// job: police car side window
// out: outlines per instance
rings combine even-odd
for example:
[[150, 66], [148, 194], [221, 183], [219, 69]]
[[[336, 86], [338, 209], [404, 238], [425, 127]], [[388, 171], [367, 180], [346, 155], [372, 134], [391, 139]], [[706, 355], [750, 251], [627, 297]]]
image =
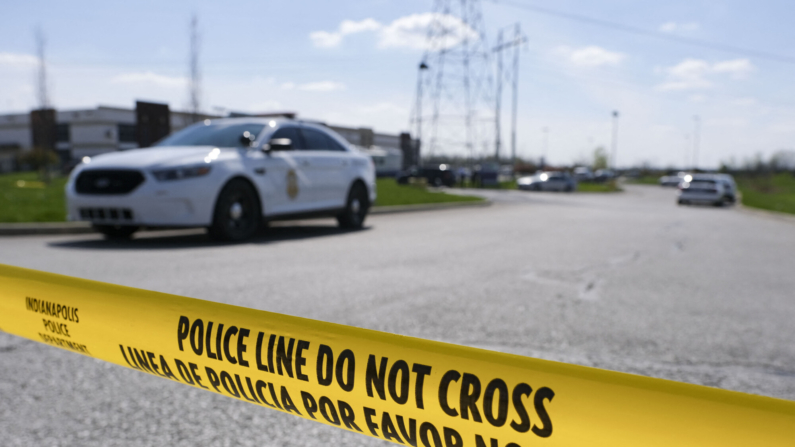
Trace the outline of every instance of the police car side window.
[[302, 128], [301, 132], [303, 135], [306, 142], [306, 150], [330, 150], [331, 143], [329, 139], [322, 133], [314, 129], [308, 128]]
[[343, 146], [335, 139], [331, 137], [326, 137], [330, 140], [331, 144], [331, 150], [338, 151], [346, 151], [347, 149]]
[[306, 145], [304, 143], [300, 133], [296, 127], [282, 127], [276, 131], [271, 135], [271, 139], [284, 138], [289, 138], [292, 142], [292, 146], [294, 150], [300, 150], [305, 149]]

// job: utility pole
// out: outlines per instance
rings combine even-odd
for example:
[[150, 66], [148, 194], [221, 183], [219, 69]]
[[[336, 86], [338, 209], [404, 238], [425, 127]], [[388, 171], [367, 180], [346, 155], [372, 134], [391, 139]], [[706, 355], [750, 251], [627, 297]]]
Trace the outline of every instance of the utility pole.
[[517, 145], [516, 136], [518, 105], [518, 88], [519, 66], [519, 55], [520, 47], [519, 42], [523, 43], [525, 40], [521, 34], [520, 24], [517, 22], [514, 29], [514, 42], [515, 44], [514, 51], [512, 89], [512, 114], [511, 137], [512, 164], [515, 164], [516, 160], [516, 143]]
[[546, 126], [542, 128], [543, 134], [543, 152], [541, 164], [541, 168], [544, 169], [546, 165], [547, 160], [548, 148], [548, 144], [549, 128]]
[[611, 154], [611, 164], [614, 171], [617, 169], [617, 149], [618, 129], [618, 125], [619, 111], [612, 111], [613, 123], [612, 135]]
[[190, 109], [192, 122], [198, 122], [200, 119], [199, 115], [201, 110], [201, 77], [199, 65], [199, 46], [198, 19], [196, 13], [192, 17], [190, 25], [190, 84], [189, 88], [190, 102]]
[[500, 157], [501, 135], [501, 107], [503, 74], [502, 73], [502, 59], [503, 39], [503, 31], [499, 30], [498, 36], [497, 47], [494, 49], [497, 54], [497, 65], [496, 88], [495, 121], [495, 161], [499, 162]]
[[698, 169], [698, 155], [700, 139], [700, 118], [697, 114], [693, 118], [694, 123], [693, 140], [693, 167], [694, 171]]
[[688, 168], [687, 167], [689, 163], [689, 158], [688, 153], [690, 145], [690, 134], [686, 132], [684, 135], [684, 157], [683, 170], [687, 170]]
[[520, 23], [516, 23], [514, 27], [514, 38], [510, 41], [503, 43], [503, 30], [499, 30], [497, 46], [492, 51], [497, 54], [496, 98], [495, 123], [495, 156], [499, 160], [500, 150], [502, 146], [501, 131], [501, 109], [503, 74], [503, 68], [502, 51], [509, 49], [513, 49], [513, 68], [511, 76], [512, 91], [511, 156], [512, 163], [515, 162], [516, 154], [516, 128], [518, 105], [518, 82], [519, 60], [519, 52], [522, 44], [526, 42], [526, 38], [521, 35]]
[[412, 165], [421, 166], [420, 159], [420, 149], [422, 134], [422, 122], [423, 118], [422, 101], [422, 95], [423, 72], [429, 69], [429, 67], [423, 60], [418, 67], [418, 71], [415, 113], [416, 129], [416, 143], [414, 146], [414, 159]]

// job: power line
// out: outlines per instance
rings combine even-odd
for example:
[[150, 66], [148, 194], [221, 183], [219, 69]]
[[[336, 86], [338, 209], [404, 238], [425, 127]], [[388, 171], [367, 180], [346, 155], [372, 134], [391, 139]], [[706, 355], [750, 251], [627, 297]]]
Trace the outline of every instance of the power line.
[[745, 55], [767, 60], [790, 64], [795, 64], [795, 57], [781, 55], [760, 50], [740, 47], [722, 43], [673, 35], [600, 19], [539, 6], [507, 0], [488, 0], [491, 2], [550, 16], [571, 20], [633, 34], [684, 44], [732, 53]]

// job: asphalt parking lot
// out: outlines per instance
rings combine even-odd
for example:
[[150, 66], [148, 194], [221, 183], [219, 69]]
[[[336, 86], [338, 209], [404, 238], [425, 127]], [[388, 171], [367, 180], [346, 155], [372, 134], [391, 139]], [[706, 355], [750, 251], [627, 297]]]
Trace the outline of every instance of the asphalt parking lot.
[[[0, 263], [458, 344], [795, 400], [795, 274], [795, 222], [732, 208], [676, 207], [673, 190], [630, 185], [623, 194], [528, 193], [516, 191], [484, 191], [494, 206], [371, 216], [364, 231], [341, 233], [330, 219], [277, 225], [250, 242], [232, 245], [214, 244], [200, 231], [151, 232], [127, 242], [108, 242], [95, 235], [0, 237]], [[6, 334], [0, 333], [0, 432], [5, 446], [104, 445], [386, 445], [379, 441], [208, 393]]]

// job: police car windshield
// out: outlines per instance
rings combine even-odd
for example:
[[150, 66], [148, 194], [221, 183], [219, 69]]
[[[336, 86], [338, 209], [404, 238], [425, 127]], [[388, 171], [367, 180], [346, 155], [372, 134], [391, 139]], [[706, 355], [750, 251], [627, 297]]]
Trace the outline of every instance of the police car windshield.
[[205, 146], [228, 147], [242, 147], [241, 137], [247, 130], [254, 138], [262, 131], [265, 125], [256, 123], [216, 124], [210, 124], [200, 123], [181, 130], [167, 137], [156, 144], [156, 146]]

